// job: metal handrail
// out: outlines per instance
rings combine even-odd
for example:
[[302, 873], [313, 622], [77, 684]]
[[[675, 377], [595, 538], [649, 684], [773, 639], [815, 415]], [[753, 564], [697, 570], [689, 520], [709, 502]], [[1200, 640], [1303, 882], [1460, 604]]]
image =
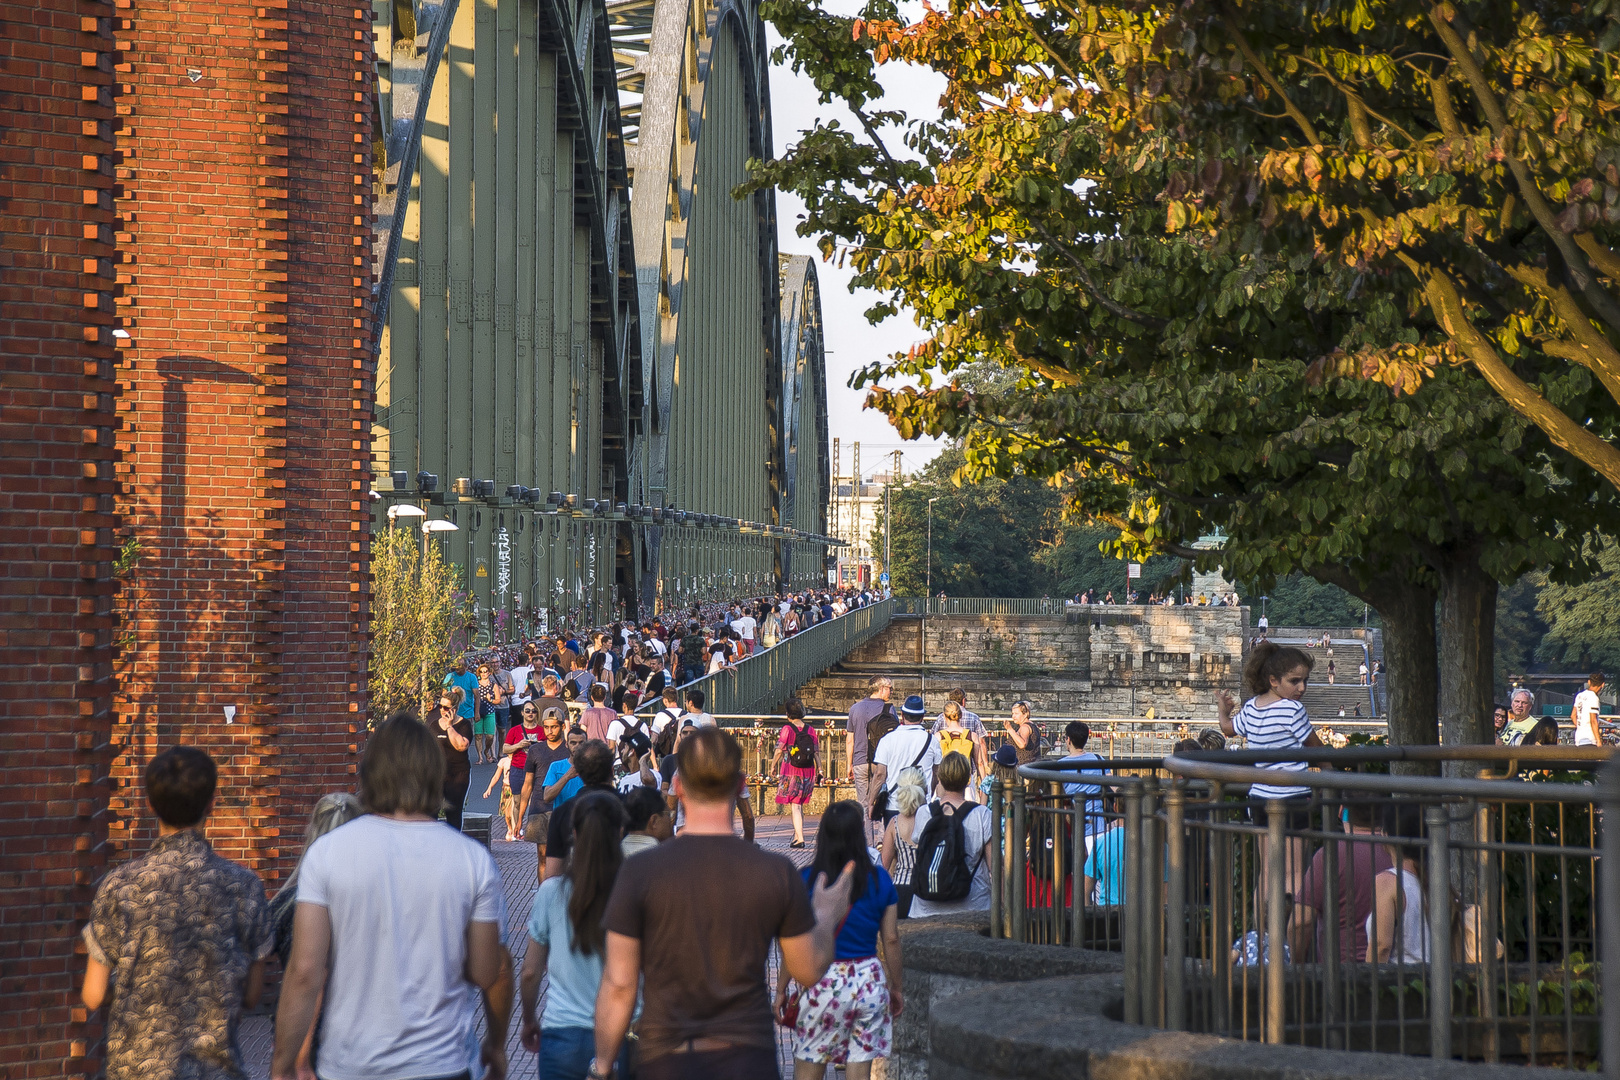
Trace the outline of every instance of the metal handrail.
[[[887, 626], [892, 617], [894, 600], [885, 600], [817, 624], [736, 663], [733, 667], [680, 685], [682, 696], [694, 689], [703, 691], [706, 711], [730, 715], [756, 715], [776, 708], [799, 687], [825, 671]], [[657, 698], [640, 705], [638, 711], [655, 712], [662, 704]]]
[[[1605, 747], [1428, 746], [1189, 752], [1160, 759], [1045, 760], [1018, 767], [1018, 782], [993, 783], [992, 937], [1118, 951], [1124, 957], [1124, 1018], [1131, 1022], [1263, 1041], [1537, 1064], [1579, 1069], [1600, 1063], [1609, 1080], [1620, 1080], [1620, 989], [1607, 990], [1620, 973], [1620, 828], [1602, 829], [1604, 811], [1620, 815], [1620, 761]], [[1596, 784], [1469, 777], [1404, 776], [1334, 770], [1257, 768], [1260, 763], [1302, 761], [1338, 768], [1404, 762], [1512, 763], [1538, 771], [1602, 771]], [[1123, 826], [1093, 861], [1080, 824], [1095, 816]], [[1257, 782], [1311, 789], [1309, 800], [1244, 800], [1241, 793]], [[1081, 888], [1082, 870], [1110, 883], [1111, 907], [1098, 906]], [[1371, 878], [1397, 865], [1395, 915]], [[1069, 796], [1060, 785], [1080, 782], [1103, 791]], [[1413, 831], [1394, 825], [1414, 813], [1421, 819]], [[1416, 873], [1423, 887], [1415, 893], [1403, 875]]]

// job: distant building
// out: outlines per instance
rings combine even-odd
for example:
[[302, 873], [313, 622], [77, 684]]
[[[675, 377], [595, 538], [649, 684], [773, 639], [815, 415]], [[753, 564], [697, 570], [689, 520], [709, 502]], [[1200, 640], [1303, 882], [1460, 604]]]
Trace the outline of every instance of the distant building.
[[850, 545], [839, 550], [837, 581], [842, 586], [862, 586], [876, 584], [885, 568], [883, 545], [880, 537], [874, 545], [874, 534], [881, 534], [885, 511], [885, 495], [892, 476], [888, 472], [870, 474], [857, 484], [848, 476], [838, 477], [833, 489], [833, 501], [829, 508], [830, 533]]

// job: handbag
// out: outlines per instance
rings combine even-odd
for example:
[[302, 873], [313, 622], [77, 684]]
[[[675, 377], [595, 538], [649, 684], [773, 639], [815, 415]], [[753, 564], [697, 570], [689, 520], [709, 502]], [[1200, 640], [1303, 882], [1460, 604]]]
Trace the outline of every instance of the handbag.
[[795, 1028], [800, 1012], [802, 989], [791, 985], [781, 1011], [781, 1026], [789, 1028]]

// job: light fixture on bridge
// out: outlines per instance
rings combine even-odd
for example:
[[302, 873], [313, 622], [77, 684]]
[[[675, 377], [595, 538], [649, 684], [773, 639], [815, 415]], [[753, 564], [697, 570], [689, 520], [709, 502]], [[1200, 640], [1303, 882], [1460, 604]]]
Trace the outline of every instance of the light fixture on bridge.
[[408, 485], [409, 473], [404, 470], [390, 471], [390, 475], [393, 491], [398, 492], [404, 491]]
[[419, 491], [423, 493], [430, 493], [436, 490], [438, 486], [438, 475], [423, 471], [417, 474], [416, 478]]
[[471, 497], [473, 494], [473, 480], [465, 477], [459, 477], [454, 480], [451, 485], [451, 492], [459, 496], [464, 496]]

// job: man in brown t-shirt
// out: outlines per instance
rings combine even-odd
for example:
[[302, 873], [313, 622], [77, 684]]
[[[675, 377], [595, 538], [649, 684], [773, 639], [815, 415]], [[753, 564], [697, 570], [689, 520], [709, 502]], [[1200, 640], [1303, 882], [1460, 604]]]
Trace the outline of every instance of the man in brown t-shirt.
[[831, 885], [820, 879], [813, 897], [807, 897], [800, 874], [787, 858], [766, 852], [734, 835], [732, 819], [743, 778], [740, 746], [730, 734], [711, 726], [687, 735], [678, 751], [674, 791], [685, 807], [685, 828], [679, 837], [624, 862], [602, 920], [608, 932], [603, 976], [596, 1009], [596, 1056], [589, 1075], [600, 1078], [612, 1075], [602, 1064], [616, 1061], [635, 1004], [638, 981], [644, 975], [638, 1075], [643, 1080], [776, 1080], [778, 1071], [766, 967], [771, 940], [778, 939], [786, 972], [803, 987], [816, 984], [833, 960], [838, 925], [848, 911], [851, 873], [848, 866]]

